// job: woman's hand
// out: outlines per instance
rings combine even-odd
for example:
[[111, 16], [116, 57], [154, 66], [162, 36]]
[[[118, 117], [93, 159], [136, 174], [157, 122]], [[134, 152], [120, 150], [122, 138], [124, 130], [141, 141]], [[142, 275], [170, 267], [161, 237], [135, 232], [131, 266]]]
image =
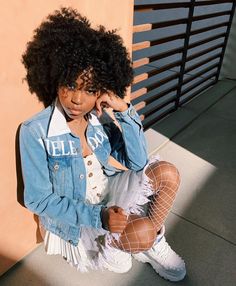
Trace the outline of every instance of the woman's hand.
[[108, 208], [103, 209], [101, 217], [103, 226], [106, 230], [108, 230], [113, 233], [122, 233], [124, 230], [127, 224], [128, 218], [123, 209], [117, 206], [113, 206]]
[[128, 109], [128, 104], [122, 99], [113, 93], [112, 92], [108, 92], [99, 96], [96, 102], [96, 108], [98, 117], [100, 117], [102, 114], [102, 108], [107, 107], [105, 108], [109, 108], [109, 107], [115, 110], [116, 111], [122, 112]]

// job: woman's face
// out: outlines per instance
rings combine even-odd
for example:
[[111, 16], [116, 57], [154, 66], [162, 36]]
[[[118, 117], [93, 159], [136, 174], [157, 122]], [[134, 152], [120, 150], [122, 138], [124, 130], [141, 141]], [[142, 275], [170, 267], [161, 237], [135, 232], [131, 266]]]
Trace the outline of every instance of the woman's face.
[[79, 78], [76, 81], [76, 87], [60, 87], [58, 93], [58, 98], [67, 116], [72, 120], [81, 118], [93, 109], [95, 106], [96, 101], [99, 93], [83, 85], [83, 80]]

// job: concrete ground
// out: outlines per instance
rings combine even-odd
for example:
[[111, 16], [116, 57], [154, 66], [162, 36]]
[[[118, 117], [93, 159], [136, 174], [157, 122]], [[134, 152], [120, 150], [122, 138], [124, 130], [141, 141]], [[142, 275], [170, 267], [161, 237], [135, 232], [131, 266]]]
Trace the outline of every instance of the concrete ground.
[[[236, 81], [224, 80], [157, 124], [146, 132], [150, 154], [160, 153], [162, 159], [174, 163], [179, 169], [182, 179], [181, 187], [171, 211], [166, 222], [166, 237], [170, 244], [185, 260], [187, 267], [187, 275], [185, 279], [176, 284], [190, 286], [236, 286], [236, 232], [235, 228], [236, 204]], [[56, 256], [46, 256], [41, 245], [18, 263], [0, 278], [0, 286], [84, 286], [90, 285], [131, 286], [161, 286], [174, 285], [159, 277], [150, 266], [133, 260], [133, 269], [126, 274], [118, 274], [110, 272], [91, 272], [83, 275], [72, 268], [62, 259]]]

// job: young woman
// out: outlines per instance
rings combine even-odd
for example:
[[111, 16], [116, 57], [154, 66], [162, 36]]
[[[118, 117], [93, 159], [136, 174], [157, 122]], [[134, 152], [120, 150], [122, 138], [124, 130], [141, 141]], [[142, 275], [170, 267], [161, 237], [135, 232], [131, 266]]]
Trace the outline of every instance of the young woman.
[[[163, 224], [172, 204], [179, 186], [179, 173], [172, 164], [154, 159], [149, 161], [147, 157], [146, 145], [141, 122], [133, 106], [123, 100], [127, 87], [131, 84], [133, 77], [131, 62], [120, 37], [113, 31], [106, 31], [104, 27], [93, 29], [87, 19], [71, 8], [63, 8], [50, 15], [35, 31], [33, 38], [28, 44], [23, 57], [23, 63], [27, 72], [26, 78], [31, 92], [36, 94], [39, 100], [43, 102], [45, 109], [22, 124], [20, 132], [20, 147], [25, 190], [25, 206], [39, 216], [41, 227], [44, 232], [45, 247], [48, 254], [59, 254], [80, 271], [104, 268], [120, 273], [127, 272], [132, 266], [131, 255], [139, 261], [150, 263], [161, 276], [172, 281], [182, 280], [186, 273], [184, 261], [171, 249], [165, 240]], [[105, 108], [112, 108], [113, 116], [108, 115]]]

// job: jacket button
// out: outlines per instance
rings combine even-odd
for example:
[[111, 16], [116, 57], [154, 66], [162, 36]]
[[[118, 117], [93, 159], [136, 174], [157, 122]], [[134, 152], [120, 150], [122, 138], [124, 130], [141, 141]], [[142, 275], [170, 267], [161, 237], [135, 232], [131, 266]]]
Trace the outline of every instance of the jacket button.
[[87, 165], [92, 165], [92, 161], [90, 159], [87, 163]]
[[88, 176], [91, 177], [93, 176], [93, 173], [89, 173]]
[[100, 193], [99, 193], [97, 193], [97, 197], [99, 197], [100, 199], [101, 195]]
[[132, 118], [135, 114], [135, 110], [133, 109], [132, 108], [129, 112], [129, 113]]
[[84, 176], [83, 174], [79, 174], [81, 175], [79, 176], [81, 180], [85, 177]]
[[54, 168], [54, 169], [56, 172], [59, 168], [59, 164], [55, 164], [53, 168]]

